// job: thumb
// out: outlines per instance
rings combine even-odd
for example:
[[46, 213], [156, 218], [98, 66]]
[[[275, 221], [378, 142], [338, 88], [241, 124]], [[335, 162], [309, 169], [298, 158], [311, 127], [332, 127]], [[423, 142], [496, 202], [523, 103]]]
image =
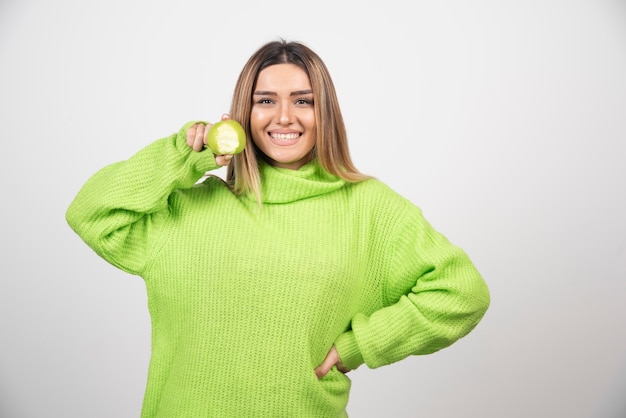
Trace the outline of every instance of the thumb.
[[215, 158], [216, 163], [220, 166], [226, 166], [229, 164], [233, 157], [233, 155], [228, 154], [226, 155], [216, 155]]

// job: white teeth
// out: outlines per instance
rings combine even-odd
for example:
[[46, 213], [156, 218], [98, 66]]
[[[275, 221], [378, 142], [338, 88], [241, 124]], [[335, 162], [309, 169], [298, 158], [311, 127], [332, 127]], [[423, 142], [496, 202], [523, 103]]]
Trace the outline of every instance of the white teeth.
[[286, 141], [293, 140], [299, 137], [299, 134], [297, 133], [283, 134], [274, 133], [270, 134], [273, 139], [281, 141]]

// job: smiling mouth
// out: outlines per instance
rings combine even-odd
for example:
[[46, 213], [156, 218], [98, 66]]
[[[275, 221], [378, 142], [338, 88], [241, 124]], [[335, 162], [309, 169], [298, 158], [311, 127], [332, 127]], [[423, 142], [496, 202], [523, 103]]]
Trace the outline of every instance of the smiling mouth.
[[270, 137], [274, 140], [280, 142], [290, 142], [296, 140], [300, 137], [301, 133], [291, 133], [287, 134], [277, 133], [270, 133]]

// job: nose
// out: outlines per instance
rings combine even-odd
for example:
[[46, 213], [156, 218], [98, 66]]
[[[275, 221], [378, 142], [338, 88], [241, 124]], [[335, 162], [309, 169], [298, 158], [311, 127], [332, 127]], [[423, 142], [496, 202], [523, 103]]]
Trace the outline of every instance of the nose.
[[287, 125], [291, 123], [292, 121], [292, 113], [290, 106], [287, 104], [283, 104], [279, 107], [278, 114], [278, 122], [282, 125]]

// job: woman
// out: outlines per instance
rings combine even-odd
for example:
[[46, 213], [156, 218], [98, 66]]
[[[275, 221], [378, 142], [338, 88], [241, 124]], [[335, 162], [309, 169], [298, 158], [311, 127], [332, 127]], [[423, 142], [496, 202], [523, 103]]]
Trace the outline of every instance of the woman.
[[[142, 417], [345, 417], [351, 380], [344, 374], [364, 363], [373, 369], [415, 355], [431, 353], [452, 344], [476, 327], [489, 305], [489, 290], [468, 256], [429, 225], [420, 209], [379, 181], [360, 173], [350, 160], [344, 124], [331, 78], [321, 59], [303, 43], [278, 41], [263, 45], [246, 63], [236, 85], [229, 117], [241, 122], [249, 139], [243, 152], [234, 156], [213, 154], [205, 145], [210, 123], [188, 122], [178, 133], [153, 142], [129, 159], [103, 168], [88, 180], [67, 210], [67, 222], [98, 254], [112, 264], [145, 280], [153, 329], [152, 354]], [[214, 175], [197, 182], [207, 172], [228, 165], [226, 182]]]

